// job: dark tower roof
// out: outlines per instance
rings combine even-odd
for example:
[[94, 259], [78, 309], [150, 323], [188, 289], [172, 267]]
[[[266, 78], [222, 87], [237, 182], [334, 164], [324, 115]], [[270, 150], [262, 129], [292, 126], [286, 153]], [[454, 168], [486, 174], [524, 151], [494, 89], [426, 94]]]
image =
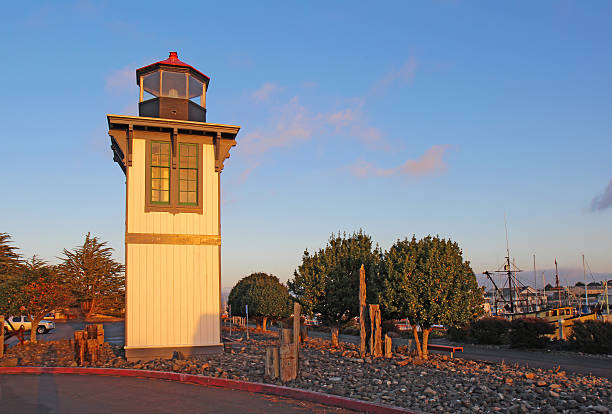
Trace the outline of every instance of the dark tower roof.
[[199, 71], [188, 64], [178, 59], [178, 55], [177, 52], [170, 52], [169, 57], [165, 60], [154, 63], [140, 68], [136, 70], [136, 81], [138, 85], [139, 83], [140, 76], [145, 74], [159, 69], [168, 68], [177, 68], [185, 70], [189, 72], [193, 76], [208, 85], [210, 80], [208, 76]]

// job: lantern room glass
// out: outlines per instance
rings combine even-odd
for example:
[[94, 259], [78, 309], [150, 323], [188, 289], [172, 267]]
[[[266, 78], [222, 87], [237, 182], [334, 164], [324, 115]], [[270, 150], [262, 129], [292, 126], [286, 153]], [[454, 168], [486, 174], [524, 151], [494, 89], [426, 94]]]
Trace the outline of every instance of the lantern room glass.
[[166, 97], [184, 99], [190, 99], [202, 97], [204, 93], [204, 84], [199, 80], [189, 74], [182, 72], [174, 72], [166, 70], [160, 70], [147, 74], [142, 77], [142, 90], [156, 97]]

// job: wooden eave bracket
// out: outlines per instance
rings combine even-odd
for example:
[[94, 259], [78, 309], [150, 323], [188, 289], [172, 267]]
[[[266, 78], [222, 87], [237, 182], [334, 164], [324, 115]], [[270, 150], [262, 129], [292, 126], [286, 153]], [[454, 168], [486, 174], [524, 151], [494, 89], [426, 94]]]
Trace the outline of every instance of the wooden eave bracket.
[[132, 151], [133, 135], [134, 131], [132, 123], [131, 125], [130, 123], [128, 128], [127, 135], [127, 145], [128, 149], [127, 154], [127, 166], [132, 166]]
[[217, 133], [217, 135], [214, 139], [215, 153], [215, 171], [220, 173], [224, 167], [224, 160], [230, 157], [229, 151], [232, 147], [236, 145], [236, 140], [232, 138], [222, 138], [221, 133]]
[[125, 131], [116, 132], [114, 131], [109, 131], [109, 135], [111, 139], [111, 148], [113, 152], [113, 161], [119, 164], [125, 175], [126, 172], [126, 155], [125, 157], [126, 149], [126, 135]]
[[176, 169], [177, 167], [177, 146], [178, 128], [173, 128], [173, 132], [171, 134], [171, 143], [172, 165], [172, 169]]

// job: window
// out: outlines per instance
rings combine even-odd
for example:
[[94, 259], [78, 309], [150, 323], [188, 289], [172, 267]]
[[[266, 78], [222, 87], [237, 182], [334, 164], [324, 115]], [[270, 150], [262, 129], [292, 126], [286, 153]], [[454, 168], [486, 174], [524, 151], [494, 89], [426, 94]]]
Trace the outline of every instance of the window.
[[179, 205], [197, 205], [198, 197], [198, 149], [197, 144], [185, 143], [179, 143], [179, 186], [178, 190], [179, 194]]
[[186, 139], [180, 140], [174, 144], [170, 141], [150, 141], [146, 143], [145, 172], [146, 187], [145, 192], [145, 212], [195, 213], [203, 214], [202, 174], [200, 165], [202, 161], [200, 158], [202, 145], [194, 140], [190, 141]]
[[170, 204], [170, 143], [153, 141], [151, 144], [151, 186], [150, 201], [154, 204]]

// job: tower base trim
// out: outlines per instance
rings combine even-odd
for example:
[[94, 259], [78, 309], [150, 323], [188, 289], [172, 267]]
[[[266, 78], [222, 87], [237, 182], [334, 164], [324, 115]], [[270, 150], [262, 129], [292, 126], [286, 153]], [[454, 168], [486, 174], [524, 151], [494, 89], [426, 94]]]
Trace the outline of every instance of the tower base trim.
[[172, 357], [175, 351], [180, 352], [185, 356], [208, 355], [222, 353], [223, 351], [223, 344], [213, 344], [215, 345], [197, 346], [180, 346], [158, 347], [125, 347], [126, 358], [128, 362], [132, 362], [140, 360], [144, 361], [156, 359], [158, 358], [167, 359]]

